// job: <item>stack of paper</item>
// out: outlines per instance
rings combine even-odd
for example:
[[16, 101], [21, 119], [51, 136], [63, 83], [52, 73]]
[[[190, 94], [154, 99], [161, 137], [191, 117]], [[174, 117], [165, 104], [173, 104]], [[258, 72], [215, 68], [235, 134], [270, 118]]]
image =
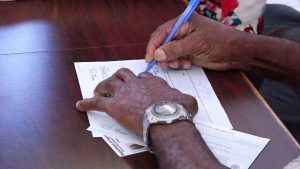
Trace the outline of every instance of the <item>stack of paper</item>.
[[[248, 168], [266, 145], [270, 139], [262, 138], [232, 130], [232, 126], [227, 116], [202, 68], [194, 67], [189, 70], [163, 70], [156, 66], [151, 73], [166, 80], [170, 86], [179, 90], [184, 93], [192, 95], [197, 99], [199, 110], [197, 114], [194, 118], [194, 122], [200, 132], [206, 143], [213, 153], [221, 163], [229, 167]], [[90, 126], [88, 130], [92, 132], [93, 137], [102, 137], [115, 152], [121, 157], [141, 152], [147, 151], [141, 137], [134, 135], [119, 124], [104, 112], [89, 111], [88, 115]], [[96, 62], [85, 62], [75, 63], [75, 66], [83, 98], [88, 98], [93, 97], [93, 91], [98, 83], [109, 77], [120, 68], [128, 68], [136, 74], [144, 71], [146, 64], [143, 60], [128, 60], [126, 61]]]

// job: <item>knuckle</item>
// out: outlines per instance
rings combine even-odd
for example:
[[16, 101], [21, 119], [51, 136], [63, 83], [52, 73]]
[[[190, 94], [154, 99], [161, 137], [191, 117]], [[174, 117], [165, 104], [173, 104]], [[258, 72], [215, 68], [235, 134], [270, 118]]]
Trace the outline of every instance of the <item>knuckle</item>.
[[145, 76], [143, 75], [147, 76], [152, 75], [151, 73], [147, 72], [143, 72], [138, 75], [140, 76]]
[[[179, 90], [175, 88], [171, 88], [172, 93], [174, 93], [178, 95], [178, 94], [182, 95], [182, 94]], [[178, 98], [179, 100], [179, 97]]]
[[156, 83], [160, 83], [166, 85], [167, 83], [163, 78], [156, 76], [155, 75], [154, 80], [158, 82]]
[[187, 95], [186, 93], [187, 98], [186, 101], [187, 99], [188, 111], [189, 109], [190, 113], [194, 113], [193, 114], [197, 112], [198, 110], [198, 104], [196, 98], [190, 95]]
[[106, 88], [107, 84], [109, 84], [112, 80], [113, 82], [114, 77], [112, 76], [104, 80], [98, 84], [95, 90], [102, 90]]
[[160, 30], [165, 29], [165, 25], [166, 23], [163, 24], [157, 27], [156, 32], [158, 31], [162, 31]]
[[159, 26], [155, 32], [156, 32], [155, 35], [160, 36], [165, 36], [167, 33], [168, 35], [168, 33], [167, 29], [168, 25], [163, 25]]
[[150, 39], [154, 37], [155, 37], [155, 36], [157, 33], [157, 31], [155, 31], [151, 33], [150, 38]]
[[93, 92], [94, 96], [96, 96], [100, 95], [100, 93], [97, 89], [96, 87]]
[[153, 75], [151, 73], [147, 72], [143, 72], [139, 74], [138, 73], [138, 77], [152, 77]]
[[122, 68], [118, 70], [117, 73], [118, 74], [122, 74], [126, 73], [131, 72], [130, 69], [126, 68]]
[[94, 95], [99, 94], [100, 93], [102, 88], [103, 88], [103, 84], [101, 81], [96, 87], [94, 90]]
[[119, 69], [115, 75], [115, 80], [120, 79], [118, 80], [125, 81], [126, 79], [129, 80], [127, 79], [135, 76], [135, 75], [130, 69], [126, 68], [123, 68]]

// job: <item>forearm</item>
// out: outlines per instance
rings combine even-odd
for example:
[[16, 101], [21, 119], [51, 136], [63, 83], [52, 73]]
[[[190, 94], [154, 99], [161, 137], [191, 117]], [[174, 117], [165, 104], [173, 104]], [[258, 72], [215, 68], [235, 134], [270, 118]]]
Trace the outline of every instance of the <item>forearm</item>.
[[206, 145], [201, 136], [194, 125], [186, 121], [182, 121], [169, 125], [155, 125], [151, 126], [150, 130], [151, 142], [155, 151], [156, 157], [160, 168], [167, 169], [165, 168], [180, 169], [184, 168], [187, 169], [199, 169], [203, 168], [207, 169], [211, 168], [212, 169], [227, 168], [222, 166], [218, 161], [213, 155]]
[[295, 85], [300, 86], [300, 44], [295, 42], [290, 41], [283, 39], [269, 37], [249, 34], [244, 36], [239, 42], [238, 48], [235, 54], [236, 59], [241, 61], [241, 65], [244, 65], [243, 70], [250, 70], [268, 76], [266, 77], [277, 79]]

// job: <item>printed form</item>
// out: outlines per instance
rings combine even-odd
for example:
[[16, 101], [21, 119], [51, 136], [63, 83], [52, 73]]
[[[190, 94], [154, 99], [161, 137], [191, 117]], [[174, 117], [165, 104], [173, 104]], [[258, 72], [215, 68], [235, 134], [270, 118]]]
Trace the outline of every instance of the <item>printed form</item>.
[[248, 169], [260, 153], [266, 146], [270, 139], [263, 138], [233, 130], [228, 129], [203, 123], [204, 124], [196, 124], [197, 128], [205, 142], [214, 155], [219, 161], [219, 162], [228, 167], [234, 169]]
[[[184, 93], [194, 96], [197, 100], [199, 109], [197, 114], [194, 118], [194, 123], [199, 123], [203, 122], [227, 128], [232, 129], [232, 126], [228, 118], [213, 89], [202, 68], [194, 67], [189, 70], [177, 70], [175, 71], [170, 69], [162, 70], [159, 66], [155, 66], [151, 73], [162, 78], [166, 80], [171, 87], [175, 88]], [[143, 72], [147, 64], [142, 60], [128, 60], [126, 61], [96, 62], [89, 62], [75, 63], [75, 66], [79, 81], [83, 96], [83, 98], [88, 98], [93, 97], [93, 91], [99, 82], [104, 80], [109, 77], [119, 69], [122, 68], [128, 68], [136, 74]]]
[[[239, 132], [231, 129], [233, 128], [227, 116], [202, 68], [194, 67], [189, 70], [170, 70], [172, 69], [163, 70], [157, 66], [149, 73], [151, 73], [166, 80], [170, 86], [179, 90], [184, 93], [192, 95], [197, 99], [199, 110], [197, 114], [194, 118], [194, 123], [208, 146], [213, 153], [220, 162], [230, 168], [249, 168], [250, 166], [269, 141], [269, 139], [259, 137], [244, 133]], [[88, 130], [92, 132], [93, 137], [102, 137], [107, 144], [121, 157], [146, 151], [145, 144], [141, 138], [133, 134], [123, 127], [116, 121], [104, 112], [90, 111], [87, 112], [90, 124]], [[145, 60], [128, 60], [124, 61], [96, 62], [79, 62], [75, 63], [75, 67], [82, 93], [83, 98], [88, 98], [93, 97], [93, 91], [99, 82], [104, 80], [121, 68], [128, 68], [136, 74], [143, 72], [146, 66]]]

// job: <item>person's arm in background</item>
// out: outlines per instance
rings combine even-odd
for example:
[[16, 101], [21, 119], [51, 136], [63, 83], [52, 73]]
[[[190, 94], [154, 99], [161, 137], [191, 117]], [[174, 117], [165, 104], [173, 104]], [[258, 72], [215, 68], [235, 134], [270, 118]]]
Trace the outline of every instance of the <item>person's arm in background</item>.
[[[160, 78], [156, 77], [149, 73], [142, 73], [138, 76], [134, 75], [134, 73], [127, 69], [119, 69], [113, 76], [99, 84], [96, 88], [94, 92], [95, 97], [77, 102], [76, 107], [81, 111], [95, 110], [108, 112], [107, 113], [125, 127], [140, 136], [142, 135], [142, 125], [144, 113], [148, 107], [157, 102], [162, 101], [174, 101], [184, 106], [187, 111], [194, 115], [197, 111], [197, 100], [191, 96], [184, 94], [177, 90], [168, 86], [167, 82]], [[222, 166], [209, 150], [195, 126], [192, 122], [181, 121], [172, 124], [164, 125], [160, 125], [156, 124], [150, 127], [150, 132], [151, 144], [155, 151], [156, 158], [160, 168], [167, 169], [210, 169], [221, 169], [226, 167]]]
[[234, 54], [239, 61], [244, 65], [242, 70], [253, 70], [253, 72], [259, 73], [264, 75], [272, 79], [276, 79], [292, 85], [300, 87], [300, 44], [288, 40], [263, 36], [247, 36], [247, 38], [239, 43], [241, 48]]
[[196, 14], [194, 14], [189, 21], [181, 29], [175, 38], [175, 40], [160, 47], [160, 42], [164, 39], [174, 21], [169, 21], [161, 26], [153, 33], [147, 46], [146, 61], [149, 61], [154, 58], [159, 61], [160, 65], [164, 68], [168, 67], [175, 68], [182, 68], [189, 69], [192, 64], [215, 70], [227, 70], [232, 69], [251, 70], [282, 81], [299, 86], [300, 84], [300, 44], [287, 40], [246, 33], [239, 31], [210, 19]]

